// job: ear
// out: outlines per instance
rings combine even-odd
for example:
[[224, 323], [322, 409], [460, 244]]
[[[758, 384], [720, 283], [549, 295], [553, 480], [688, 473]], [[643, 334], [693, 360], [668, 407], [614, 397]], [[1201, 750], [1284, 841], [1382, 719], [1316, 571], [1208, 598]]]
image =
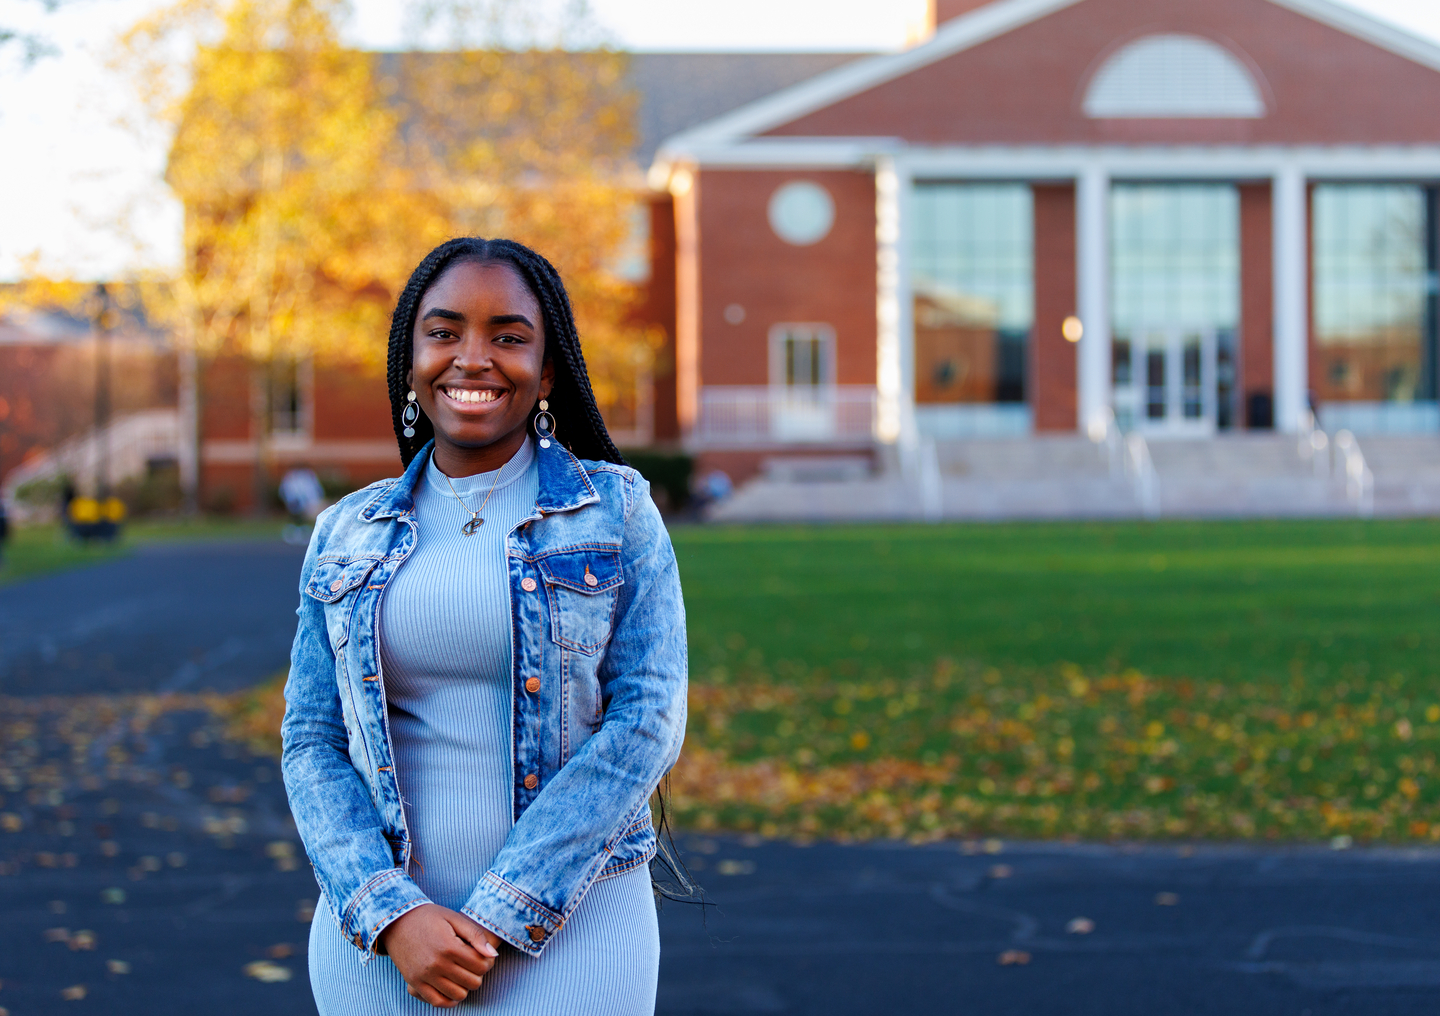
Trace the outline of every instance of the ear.
[[555, 372], [554, 362], [552, 357], [547, 356], [543, 362], [539, 390], [539, 398], [547, 400], [553, 388]]
[[405, 383], [408, 388], [413, 390], [413, 367], [409, 369], [408, 368], [405, 377]]

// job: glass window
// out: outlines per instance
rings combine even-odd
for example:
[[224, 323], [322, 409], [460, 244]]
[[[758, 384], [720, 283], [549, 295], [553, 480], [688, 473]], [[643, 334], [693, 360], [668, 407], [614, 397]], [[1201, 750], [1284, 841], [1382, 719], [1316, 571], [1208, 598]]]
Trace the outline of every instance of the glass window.
[[771, 367], [770, 374], [772, 383], [790, 388], [818, 388], [834, 383], [833, 357], [834, 330], [824, 324], [778, 324], [771, 329]]
[[917, 183], [913, 190], [911, 259], [915, 333], [915, 396], [918, 403], [1016, 403], [1024, 401], [1027, 347], [1033, 320], [1033, 209], [1030, 188], [1024, 184]]
[[1426, 379], [1425, 362], [1428, 260], [1426, 255], [1427, 205], [1425, 189], [1410, 184], [1317, 185], [1313, 192], [1313, 310], [1318, 362], [1315, 377], [1318, 400], [1409, 402], [1417, 398], [1434, 398]]

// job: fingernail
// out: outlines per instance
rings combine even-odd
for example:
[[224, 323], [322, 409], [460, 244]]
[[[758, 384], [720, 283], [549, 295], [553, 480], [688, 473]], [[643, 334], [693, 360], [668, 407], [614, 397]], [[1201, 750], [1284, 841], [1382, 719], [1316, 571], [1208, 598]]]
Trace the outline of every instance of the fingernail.
[[491, 957], [498, 957], [498, 952], [493, 945], [485, 941], [482, 945], [482, 953]]

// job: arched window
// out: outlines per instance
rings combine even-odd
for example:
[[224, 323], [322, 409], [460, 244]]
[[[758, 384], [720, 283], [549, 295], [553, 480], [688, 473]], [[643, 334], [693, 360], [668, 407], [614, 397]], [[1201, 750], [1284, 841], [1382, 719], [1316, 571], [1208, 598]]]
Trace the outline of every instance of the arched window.
[[1095, 74], [1087, 90], [1083, 106], [1086, 115], [1093, 118], [1261, 118], [1267, 112], [1261, 92], [1247, 67], [1233, 54], [1213, 41], [1189, 34], [1155, 34], [1134, 41], [1113, 54]]

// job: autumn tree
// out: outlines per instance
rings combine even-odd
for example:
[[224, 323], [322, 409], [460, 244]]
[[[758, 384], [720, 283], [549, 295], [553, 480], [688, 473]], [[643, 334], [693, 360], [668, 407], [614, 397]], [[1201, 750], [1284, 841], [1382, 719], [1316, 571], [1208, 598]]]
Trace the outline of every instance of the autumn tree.
[[[435, 53], [372, 54], [346, 48], [339, 33], [343, 6], [336, 0], [184, 0], [135, 27], [124, 39], [124, 60], [136, 73], [150, 109], [174, 126], [166, 180], [185, 206], [184, 267], [174, 276], [148, 288], [153, 312], [171, 322], [196, 363], [222, 352], [241, 355], [252, 364], [252, 434], [255, 438], [257, 494], [268, 477], [269, 381], [276, 362], [307, 357], [381, 367], [393, 301], [413, 265], [434, 245], [453, 234], [508, 235], [550, 255], [570, 283], [601, 399], [619, 390], [655, 347], [652, 335], [625, 323], [634, 293], [609, 268], [625, 236], [634, 197], [626, 172], [633, 114], [619, 53], [475, 48]], [[178, 68], [172, 54], [185, 42], [193, 43], [193, 58]]]

